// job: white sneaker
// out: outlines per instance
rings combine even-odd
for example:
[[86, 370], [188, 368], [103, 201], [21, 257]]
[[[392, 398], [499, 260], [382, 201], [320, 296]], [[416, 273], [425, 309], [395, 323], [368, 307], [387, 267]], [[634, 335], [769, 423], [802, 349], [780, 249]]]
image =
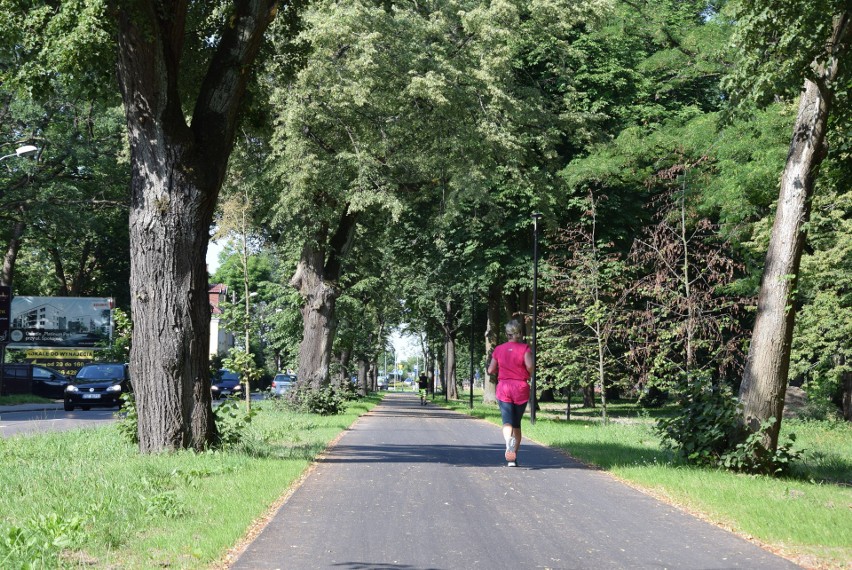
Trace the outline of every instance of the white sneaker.
[[516, 467], [517, 465], [518, 464], [514, 461], [511, 461], [507, 463], [508, 468], [509, 467]]
[[507, 462], [513, 463], [516, 458], [516, 453], [515, 449], [516, 445], [516, 439], [512, 436], [507, 444], [505, 454], [505, 458]]

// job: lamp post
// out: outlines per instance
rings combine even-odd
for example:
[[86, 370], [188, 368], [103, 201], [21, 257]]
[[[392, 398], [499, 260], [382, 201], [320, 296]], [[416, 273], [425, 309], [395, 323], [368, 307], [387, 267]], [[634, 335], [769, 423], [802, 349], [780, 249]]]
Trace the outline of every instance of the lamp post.
[[534, 426], [536, 419], [536, 363], [537, 341], [537, 289], [538, 267], [538, 220], [542, 217], [541, 213], [536, 212], [531, 215], [533, 222], [533, 261], [534, 265], [533, 278], [533, 300], [532, 339], [532, 347], [533, 369], [531, 374], [530, 413], [530, 421]]
[[0, 161], [12, 157], [24, 157], [37, 152], [38, 148], [32, 145], [23, 145], [16, 149], [15, 153], [10, 154], [0, 157]]
[[473, 289], [471, 289], [471, 320], [470, 343], [469, 349], [470, 363], [470, 399], [469, 406], [471, 410], [473, 409], [474, 375], [474, 335], [475, 313], [475, 299]]

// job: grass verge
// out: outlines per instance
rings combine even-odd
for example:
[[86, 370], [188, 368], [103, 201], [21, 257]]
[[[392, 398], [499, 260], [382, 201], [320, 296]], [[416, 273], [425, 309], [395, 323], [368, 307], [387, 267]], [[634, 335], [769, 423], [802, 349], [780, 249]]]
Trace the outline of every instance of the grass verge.
[[144, 456], [120, 438], [115, 426], [0, 439], [0, 562], [0, 568], [205, 568], [221, 565], [224, 555], [295, 481], [332, 440], [381, 400], [380, 395], [347, 404], [346, 413], [332, 417], [293, 413], [274, 401], [256, 402], [257, 414], [247, 428], [240, 443], [227, 451], [191, 452]]
[[[545, 404], [537, 414], [536, 425], [524, 421], [523, 434], [538, 442], [565, 451], [575, 458], [608, 471], [620, 479], [712, 522], [758, 542], [806, 567], [833, 569], [849, 569], [852, 558], [852, 425], [840, 422], [808, 422], [786, 419], [782, 424], [782, 436], [795, 431], [797, 438], [795, 448], [804, 450], [802, 460], [794, 466], [794, 475], [788, 478], [742, 475], [719, 470], [694, 468], [678, 464], [661, 446], [653, 429], [655, 417], [666, 411], [644, 412], [632, 404], [621, 402], [607, 407], [611, 421], [605, 425], [599, 420], [600, 410], [572, 410], [570, 420], [565, 421], [565, 405]], [[445, 403], [441, 399], [438, 403], [500, 425], [500, 415], [497, 407], [475, 402], [472, 410], [467, 400]]]

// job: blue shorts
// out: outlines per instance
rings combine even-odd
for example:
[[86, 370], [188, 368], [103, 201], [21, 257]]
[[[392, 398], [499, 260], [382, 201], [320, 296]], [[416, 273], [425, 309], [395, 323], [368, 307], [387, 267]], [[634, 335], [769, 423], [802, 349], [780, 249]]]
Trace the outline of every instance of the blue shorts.
[[520, 404], [515, 404], [498, 400], [498, 404], [501, 412], [502, 422], [504, 425], [509, 424], [514, 428], [521, 428], [521, 420], [525, 412], [527, 402]]

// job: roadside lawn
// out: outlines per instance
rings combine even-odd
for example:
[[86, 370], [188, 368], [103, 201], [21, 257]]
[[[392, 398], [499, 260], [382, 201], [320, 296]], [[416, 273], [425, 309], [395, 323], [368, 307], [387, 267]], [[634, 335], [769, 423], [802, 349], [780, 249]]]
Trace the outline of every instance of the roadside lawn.
[[328, 416], [295, 413], [270, 400], [252, 403], [257, 413], [243, 433], [240, 443], [225, 451], [187, 452], [149, 456], [139, 455], [135, 446], [122, 439], [115, 425], [104, 427], [0, 439], [0, 560], [0, 568], [207, 568], [224, 566], [229, 549], [240, 541], [254, 521], [260, 520], [328, 444], [382, 399], [380, 395], [348, 403], [345, 414]]
[[[653, 432], [654, 418], [666, 411], [645, 411], [631, 403], [618, 402], [608, 406], [609, 421], [605, 426], [600, 419], [600, 408], [592, 410], [572, 408], [570, 421], [565, 421], [565, 404], [542, 404], [535, 426], [523, 421], [523, 436], [545, 445], [561, 449], [580, 461], [604, 469], [623, 481], [671, 504], [752, 540], [806, 567], [850, 570], [852, 558], [852, 425], [842, 422], [822, 422], [785, 419], [782, 423], [782, 442], [791, 431], [797, 436], [794, 448], [805, 451], [802, 460], [795, 464], [792, 476], [784, 478], [744, 475], [719, 470], [695, 468], [676, 464], [668, 452], [660, 448], [658, 436]], [[474, 399], [474, 409], [469, 409], [469, 399], [445, 403], [441, 397], [435, 402], [499, 425], [501, 421], [498, 407], [481, 404], [481, 395]]]

